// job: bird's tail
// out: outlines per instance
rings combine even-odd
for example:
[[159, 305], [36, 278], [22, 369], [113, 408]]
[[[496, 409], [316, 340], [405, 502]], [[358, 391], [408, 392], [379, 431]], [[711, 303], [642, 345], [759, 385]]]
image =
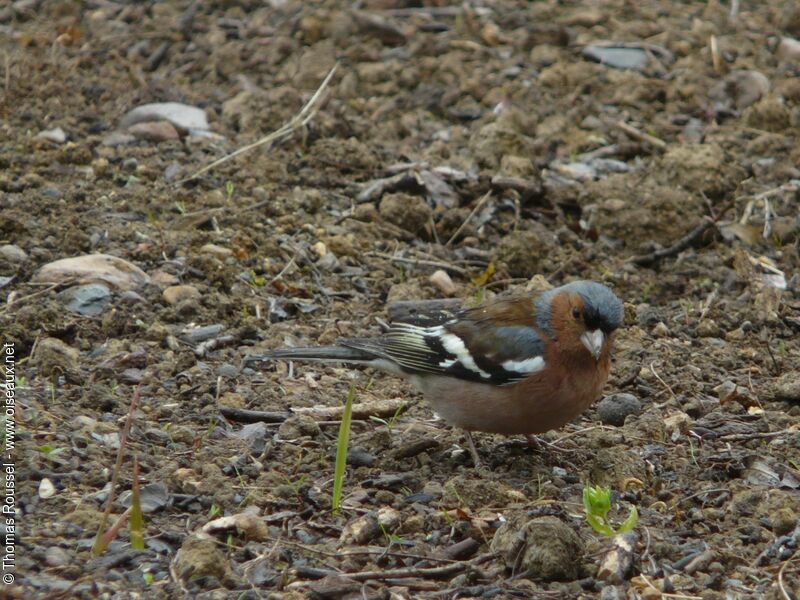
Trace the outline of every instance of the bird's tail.
[[291, 360], [317, 362], [339, 362], [368, 364], [376, 360], [376, 355], [365, 350], [341, 346], [321, 346], [316, 347], [281, 348], [269, 351], [263, 354], [246, 356], [244, 360], [245, 364], [258, 361], [281, 360]]

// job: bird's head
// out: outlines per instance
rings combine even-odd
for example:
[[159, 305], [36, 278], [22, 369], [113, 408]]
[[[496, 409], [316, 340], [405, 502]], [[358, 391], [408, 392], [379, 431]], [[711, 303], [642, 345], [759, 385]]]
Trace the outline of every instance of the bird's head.
[[562, 351], [581, 354], [587, 352], [598, 361], [605, 350], [609, 347], [613, 333], [623, 324], [624, 310], [622, 302], [608, 287], [596, 282], [583, 280], [570, 283], [545, 292], [537, 303], [537, 314], [540, 327], [558, 343]]

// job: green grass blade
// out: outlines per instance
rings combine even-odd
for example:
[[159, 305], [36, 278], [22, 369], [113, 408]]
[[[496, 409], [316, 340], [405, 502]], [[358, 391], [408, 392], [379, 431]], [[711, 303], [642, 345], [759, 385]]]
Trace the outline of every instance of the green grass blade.
[[353, 382], [350, 387], [339, 430], [335, 463], [334, 484], [332, 498], [332, 511], [335, 517], [341, 505], [341, 497], [345, 473], [349, 441], [352, 406], [355, 395], [355, 383]]
[[131, 544], [133, 549], [141, 550], [145, 549], [144, 534], [144, 520], [141, 505], [139, 478], [139, 466], [138, 459], [135, 459], [134, 466], [134, 475], [131, 500], [132, 501], [129, 528]]

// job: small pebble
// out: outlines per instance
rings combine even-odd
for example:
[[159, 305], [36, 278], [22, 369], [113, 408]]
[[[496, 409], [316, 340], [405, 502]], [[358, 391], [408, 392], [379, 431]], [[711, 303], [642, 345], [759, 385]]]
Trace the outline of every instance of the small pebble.
[[69, 564], [71, 561], [70, 557], [66, 550], [55, 546], [53, 547], [49, 547], [45, 552], [45, 563], [51, 567], [63, 567]]
[[372, 454], [361, 448], [352, 448], [347, 455], [347, 463], [355, 467], [359, 467], [363, 466], [368, 467], [372, 466], [376, 462], [376, 457]]
[[704, 338], [711, 337], [719, 337], [722, 335], [722, 331], [718, 324], [713, 319], [704, 318], [698, 323], [697, 330], [697, 335]]
[[201, 295], [199, 291], [196, 287], [189, 285], [175, 285], [166, 288], [162, 294], [163, 297], [166, 302], [171, 305], [175, 305], [185, 300], [193, 298], [197, 298]]
[[48, 499], [52, 497], [56, 494], [56, 489], [53, 483], [47, 478], [43, 478], [40, 482], [38, 489], [38, 494], [40, 498], [44, 499]]
[[133, 291], [127, 291], [120, 294], [119, 299], [120, 303], [127, 304], [133, 304], [145, 301], [143, 297], [139, 294]]
[[604, 398], [598, 403], [597, 408], [598, 416], [603, 424], [615, 426], [622, 426], [627, 416], [638, 414], [641, 409], [641, 403], [634, 395], [626, 393], [621, 393], [608, 396]]
[[670, 330], [662, 320], [655, 325], [653, 329], [653, 335], [660, 338], [669, 337], [670, 335]]
[[102, 284], [94, 283], [67, 288], [57, 295], [68, 311], [85, 316], [95, 316], [103, 312], [105, 308], [111, 300], [111, 293], [108, 287]]
[[776, 50], [776, 55], [779, 60], [789, 62], [800, 62], [800, 40], [787, 37], [781, 38], [781, 40]]
[[36, 138], [44, 140], [58, 144], [61, 144], [65, 142], [67, 138], [65, 132], [59, 127], [56, 128], [42, 131], [36, 135]]
[[452, 296], [457, 293], [458, 289], [447, 272], [441, 269], [434, 272], [429, 278], [429, 282], [439, 289], [444, 296]]
[[591, 45], [585, 48], [582, 53], [585, 58], [605, 65], [617, 69], [625, 69], [642, 70], [648, 64], [648, 55], [644, 50], [637, 48], [611, 47]]
[[138, 123], [157, 121], [166, 121], [179, 130], [192, 132], [194, 130], [204, 131], [210, 129], [205, 111], [197, 107], [175, 102], [145, 104], [135, 108], [128, 112], [120, 121], [120, 128], [128, 128]]
[[213, 244], [204, 244], [200, 249], [200, 253], [201, 252], [214, 255], [222, 259], [226, 258], [233, 255], [233, 251], [227, 248]]
[[181, 334], [181, 339], [191, 344], [198, 344], [216, 337], [226, 328], [221, 324], [212, 324], [207, 326], [186, 328]]
[[0, 256], [11, 263], [22, 263], [28, 259], [27, 253], [16, 245], [7, 244], [0, 246]]
[[219, 366], [217, 371], [219, 376], [226, 378], [235, 378], [239, 375], [239, 370], [236, 366], [229, 363], [224, 363]]
[[325, 257], [328, 251], [326, 245], [321, 241], [314, 243], [311, 248], [314, 252], [320, 259]]

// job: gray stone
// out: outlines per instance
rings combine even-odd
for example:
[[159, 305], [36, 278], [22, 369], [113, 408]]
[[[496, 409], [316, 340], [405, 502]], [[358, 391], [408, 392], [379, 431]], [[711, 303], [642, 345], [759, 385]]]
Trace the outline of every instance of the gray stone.
[[64, 131], [59, 127], [53, 129], [40, 131], [35, 138], [44, 140], [58, 144], [64, 143], [66, 141], [67, 137]]
[[616, 69], [627, 69], [640, 70], [644, 69], [648, 62], [648, 55], [644, 50], [637, 48], [613, 47], [607, 47], [594, 45], [590, 45], [583, 49], [583, 56], [588, 59]]
[[0, 247], [0, 256], [11, 263], [22, 263], [28, 259], [28, 255], [22, 249], [15, 245], [6, 244], [1, 246]]
[[224, 326], [220, 324], [209, 325], [185, 330], [181, 333], [181, 339], [191, 344], [198, 344], [216, 337], [224, 330]]
[[597, 408], [598, 416], [603, 424], [617, 426], [622, 426], [627, 416], [640, 413], [641, 407], [641, 403], [634, 395], [625, 393], [621, 393], [608, 396], [604, 398], [598, 403]]
[[120, 122], [120, 128], [127, 128], [138, 123], [162, 120], [170, 122], [174, 127], [183, 132], [203, 131], [209, 129], [206, 113], [200, 108], [176, 102], [167, 102], [165, 103], [153, 103], [140, 106], [128, 112]]
[[69, 311], [78, 314], [85, 316], [95, 316], [103, 312], [105, 308], [111, 300], [111, 293], [108, 287], [102, 284], [93, 283], [89, 284], [71, 287], [59, 293], [58, 296], [61, 301]]
[[[170, 500], [170, 495], [167, 486], [162, 482], [154, 482], [141, 487], [140, 498], [141, 508], [143, 513], [150, 513], [161, 509], [167, 506]], [[129, 489], [120, 495], [118, 502], [121, 506], [130, 507], [132, 503], [132, 495]]]
[[217, 372], [219, 376], [226, 378], [236, 378], [239, 374], [239, 370], [236, 366], [229, 363], [223, 363], [218, 367]]

